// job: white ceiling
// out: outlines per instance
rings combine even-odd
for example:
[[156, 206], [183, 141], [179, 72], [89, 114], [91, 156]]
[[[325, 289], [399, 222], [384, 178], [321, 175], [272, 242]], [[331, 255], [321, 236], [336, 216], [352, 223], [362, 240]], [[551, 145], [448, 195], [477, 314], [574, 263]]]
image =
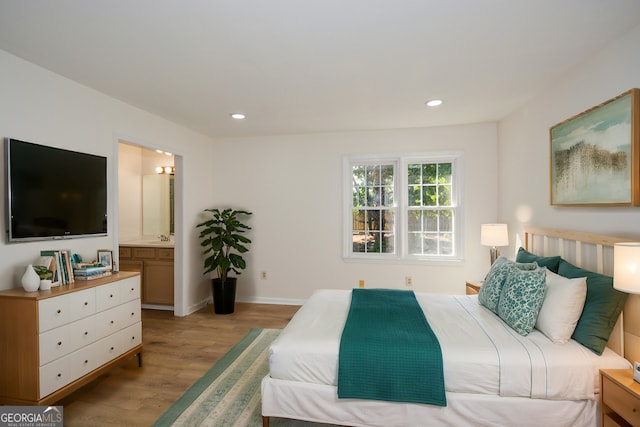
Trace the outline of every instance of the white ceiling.
[[[640, 0], [88, 0], [0, 0], [0, 48], [101, 92], [211, 136], [243, 136], [435, 126], [499, 120], [541, 92], [546, 87], [640, 23]], [[437, 109], [424, 107], [425, 100], [441, 97], [446, 102]], [[248, 115], [244, 121], [234, 121], [228, 114], [239, 111]]]

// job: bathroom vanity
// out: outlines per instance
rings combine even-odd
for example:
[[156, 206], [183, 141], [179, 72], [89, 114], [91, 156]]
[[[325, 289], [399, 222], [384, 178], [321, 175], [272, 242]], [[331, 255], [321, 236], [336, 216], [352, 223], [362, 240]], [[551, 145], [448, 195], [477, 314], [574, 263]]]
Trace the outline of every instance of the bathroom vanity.
[[124, 271], [135, 271], [140, 273], [142, 288], [142, 304], [147, 306], [146, 308], [161, 308], [172, 309], [174, 304], [174, 251], [173, 242], [153, 241], [146, 240], [119, 243], [119, 270]]

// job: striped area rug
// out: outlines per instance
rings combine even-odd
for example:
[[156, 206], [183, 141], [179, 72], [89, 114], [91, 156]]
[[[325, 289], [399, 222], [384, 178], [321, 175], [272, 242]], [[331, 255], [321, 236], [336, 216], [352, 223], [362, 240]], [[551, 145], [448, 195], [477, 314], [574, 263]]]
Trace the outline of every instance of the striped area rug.
[[268, 373], [268, 353], [270, 344], [280, 334], [280, 329], [252, 329], [248, 334], [217, 362], [195, 383], [154, 423], [154, 427], [175, 426], [262, 426], [260, 387], [262, 378]]

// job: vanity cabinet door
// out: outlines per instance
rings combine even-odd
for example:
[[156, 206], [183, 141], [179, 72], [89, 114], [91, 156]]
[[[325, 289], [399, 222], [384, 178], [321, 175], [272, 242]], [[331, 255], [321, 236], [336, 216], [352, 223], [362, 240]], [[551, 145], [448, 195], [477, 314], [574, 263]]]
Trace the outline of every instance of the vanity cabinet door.
[[174, 301], [174, 263], [171, 261], [154, 261], [144, 261], [143, 284], [143, 302], [151, 304], [173, 305]]

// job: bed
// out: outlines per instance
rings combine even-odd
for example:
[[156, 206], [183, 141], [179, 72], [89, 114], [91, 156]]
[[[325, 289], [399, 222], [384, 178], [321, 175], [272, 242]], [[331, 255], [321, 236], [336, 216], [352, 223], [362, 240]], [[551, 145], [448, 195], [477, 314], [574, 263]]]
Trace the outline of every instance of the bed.
[[[341, 334], [350, 308], [351, 290], [319, 290], [307, 301], [273, 344], [270, 351], [270, 373], [262, 380], [262, 412], [264, 425], [268, 427], [270, 416], [349, 426], [480, 425], [503, 426], [516, 425], [595, 426], [599, 424], [599, 368], [630, 368], [629, 360], [637, 360], [639, 318], [637, 296], [618, 298], [617, 305], [626, 304], [607, 340], [593, 343], [592, 337], [559, 341], [557, 324], [536, 326], [530, 333], [522, 334], [505, 324], [505, 320], [487, 308], [487, 290], [481, 304], [479, 295], [433, 295], [416, 293], [416, 298], [440, 343], [445, 381], [446, 406], [365, 399], [338, 398], [338, 355]], [[535, 260], [540, 264], [561, 259], [571, 279], [556, 279], [578, 282], [587, 268], [595, 276], [613, 274], [613, 244], [627, 240], [585, 233], [525, 226], [523, 232], [521, 262]], [[550, 303], [539, 310], [546, 310], [545, 319], [555, 316], [554, 312], [570, 312]], [[597, 304], [591, 292], [581, 304]], [[545, 271], [548, 282], [552, 273]], [[577, 327], [582, 326], [583, 313]], [[551, 299], [548, 285], [546, 296]]]

